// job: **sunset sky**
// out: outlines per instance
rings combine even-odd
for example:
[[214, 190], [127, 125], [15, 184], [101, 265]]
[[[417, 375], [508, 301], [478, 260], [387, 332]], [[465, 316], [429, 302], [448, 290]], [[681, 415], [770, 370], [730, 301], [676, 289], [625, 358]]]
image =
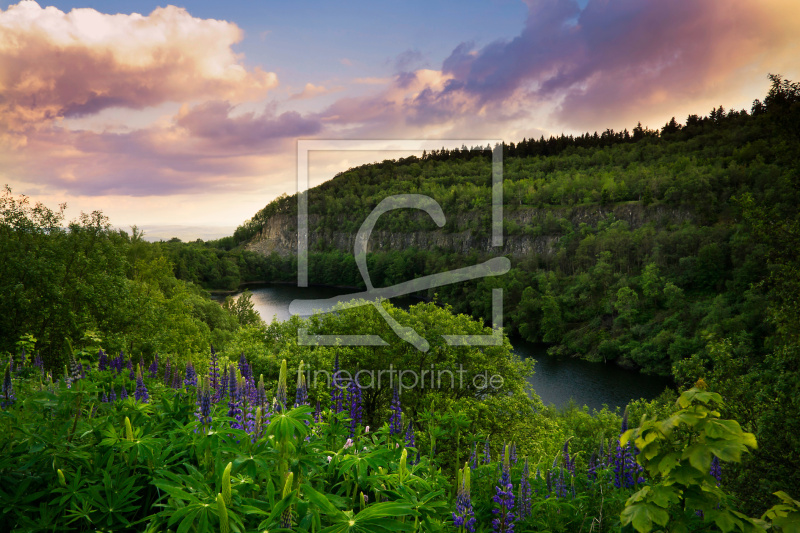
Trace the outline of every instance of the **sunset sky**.
[[[769, 72], [800, 79], [800, 4], [795, 0], [535, 0], [364, 2], [285, 2], [229, 0], [172, 5], [143, 1], [36, 2], [0, 3], [0, 183], [51, 207], [67, 201], [69, 219], [83, 211], [102, 210], [115, 226], [186, 225], [235, 227], [279, 194], [296, 192], [296, 139], [429, 139], [498, 138], [516, 142], [524, 137], [634, 127], [638, 121], [656, 129], [675, 116], [682, 122], [690, 112], [705, 115], [716, 105], [746, 109], [766, 92]], [[317, 183], [357, 163], [386, 158], [386, 154], [324, 153], [312, 158], [312, 178]]]

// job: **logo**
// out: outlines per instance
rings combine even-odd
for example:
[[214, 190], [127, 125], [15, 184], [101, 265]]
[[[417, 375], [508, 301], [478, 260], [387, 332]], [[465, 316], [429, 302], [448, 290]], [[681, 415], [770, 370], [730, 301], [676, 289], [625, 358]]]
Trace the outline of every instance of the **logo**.
[[[505, 257], [495, 257], [482, 263], [418, 278], [387, 287], [375, 288], [371, 282], [366, 259], [368, 241], [374, 227], [381, 215], [396, 209], [414, 209], [424, 211], [440, 227], [445, 226], [446, 218], [440, 204], [428, 196], [417, 194], [397, 194], [383, 199], [364, 220], [356, 236], [353, 252], [356, 264], [366, 287], [365, 291], [325, 299], [293, 300], [289, 308], [291, 314], [306, 316], [372, 304], [400, 339], [411, 344], [421, 351], [428, 351], [430, 343], [414, 330], [397, 322], [381, 305], [382, 300], [411, 294], [420, 291], [480, 278], [505, 274], [510, 270], [510, 260]], [[317, 150], [339, 151], [434, 150], [444, 145], [468, 144], [493, 147], [491, 172], [492, 188], [491, 216], [492, 224], [491, 244], [493, 248], [503, 246], [503, 196], [502, 141], [481, 139], [475, 140], [395, 141], [323, 140], [298, 140], [298, 287], [308, 287], [308, 196], [309, 182], [308, 159], [309, 152]], [[492, 335], [441, 335], [449, 346], [479, 346], [502, 345], [502, 320], [503, 298], [502, 289], [492, 289]], [[302, 327], [298, 332], [298, 344], [326, 346], [381, 346], [389, 344], [379, 335], [311, 335]]]

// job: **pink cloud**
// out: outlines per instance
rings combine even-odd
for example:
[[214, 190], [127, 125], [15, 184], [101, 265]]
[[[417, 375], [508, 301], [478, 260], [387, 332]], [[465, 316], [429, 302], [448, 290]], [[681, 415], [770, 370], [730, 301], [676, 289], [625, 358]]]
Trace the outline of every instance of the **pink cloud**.
[[91, 9], [74, 9], [67, 14], [53, 7], [41, 8], [35, 1], [25, 0], [0, 12], [0, 85], [4, 97], [0, 101], [0, 121], [7, 130], [24, 132], [27, 126], [62, 117], [90, 115], [110, 107], [141, 109], [170, 101], [176, 102], [209, 97], [238, 101], [261, 98], [278, 83], [275, 74], [258, 69], [247, 70], [231, 47], [242, 38], [242, 31], [230, 22], [194, 18], [184, 9], [171, 6], [154, 10], [150, 15], [103, 14]]

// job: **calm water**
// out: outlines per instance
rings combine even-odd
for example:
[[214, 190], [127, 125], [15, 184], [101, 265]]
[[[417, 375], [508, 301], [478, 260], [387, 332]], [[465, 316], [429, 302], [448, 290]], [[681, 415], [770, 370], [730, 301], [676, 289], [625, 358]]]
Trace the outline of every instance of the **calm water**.
[[[529, 380], [537, 393], [546, 404], [553, 404], [559, 407], [567, 405], [572, 398], [578, 405], [585, 405], [598, 410], [605, 404], [612, 408], [618, 407], [623, 408], [630, 400], [644, 397], [650, 399], [661, 393], [670, 384], [669, 379], [644, 375], [615, 366], [569, 358], [556, 358], [546, 355], [546, 348], [520, 339], [511, 339], [515, 352], [523, 357], [536, 359], [535, 373]], [[267, 285], [250, 288], [254, 307], [268, 324], [274, 320], [285, 320], [290, 317], [289, 304], [294, 299], [326, 298], [354, 292], [347, 289], [324, 287], [299, 288], [291, 285]], [[416, 302], [413, 298], [392, 299], [395, 305], [405, 307]]]

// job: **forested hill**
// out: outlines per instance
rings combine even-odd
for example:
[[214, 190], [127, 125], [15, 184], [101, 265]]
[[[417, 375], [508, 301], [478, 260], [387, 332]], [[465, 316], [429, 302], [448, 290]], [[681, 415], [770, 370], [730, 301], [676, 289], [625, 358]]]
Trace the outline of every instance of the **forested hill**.
[[[527, 141], [504, 146], [505, 254], [512, 258], [513, 271], [502, 277], [435, 289], [438, 299], [461, 312], [489, 318], [490, 287], [505, 287], [505, 326], [529, 340], [551, 343], [555, 352], [632, 365], [652, 373], [671, 374], [675, 364], [699, 352], [708, 343], [707, 337], [740, 339], [740, 351], [760, 354], [773, 328], [764, 320], [769, 301], [761, 282], [767, 278], [770, 244], [754, 234], [751, 220], [755, 208], [763, 205], [783, 217], [795, 214], [798, 203], [797, 174], [797, 123], [789, 113], [796, 113], [797, 85], [776, 78], [764, 102], [756, 101], [750, 110], [713, 109], [707, 117], [689, 116], [683, 125], [674, 119], [657, 131], [637, 126], [630, 135], [628, 131]], [[352, 257], [353, 237], [368, 213], [386, 196], [401, 193], [425, 193], [441, 203], [448, 223], [439, 230], [425, 213], [407, 209], [382, 215], [370, 241], [369, 272], [375, 286], [385, 286], [419, 276], [471, 264], [499, 252], [490, 246], [491, 156], [489, 150], [445, 150], [353, 168], [309, 192], [311, 260], [310, 282], [364, 286]], [[243, 270], [238, 279], [294, 280], [296, 275], [292, 254], [296, 248], [296, 197], [282, 197], [271, 203], [216, 246], [234, 249], [226, 256]], [[195, 274], [186, 249], [176, 260], [179, 275]]]

